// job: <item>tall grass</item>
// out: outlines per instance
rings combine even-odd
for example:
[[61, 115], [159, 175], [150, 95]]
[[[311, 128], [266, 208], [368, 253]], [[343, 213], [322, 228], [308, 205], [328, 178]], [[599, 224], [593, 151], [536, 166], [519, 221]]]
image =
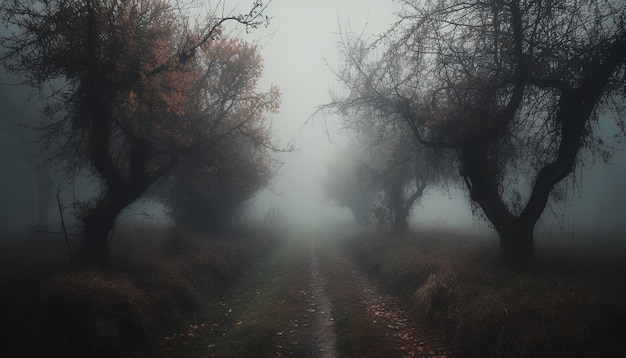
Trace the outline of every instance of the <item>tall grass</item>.
[[66, 250], [61, 240], [55, 246], [50, 243], [55, 239], [48, 236], [29, 237], [10, 243], [8, 250], [2, 252], [0, 271], [0, 315], [2, 319], [2, 333], [0, 337], [0, 357], [111, 357], [142, 356], [144, 352], [155, 352], [149, 346], [156, 344], [165, 332], [195, 312], [203, 295], [210, 294], [211, 289], [221, 286], [239, 274], [271, 245], [272, 240], [262, 233], [245, 237], [210, 238], [177, 231], [168, 226], [128, 224], [117, 229], [112, 239], [112, 260], [110, 270], [80, 269], [69, 264]]
[[343, 242], [343, 248], [362, 268], [377, 278], [392, 292], [405, 298], [415, 315], [432, 327], [440, 329], [448, 338], [459, 356], [485, 357], [601, 357], [621, 355], [626, 349], [626, 274], [626, 255], [613, 249], [563, 248], [539, 248], [537, 258], [531, 266], [521, 269], [512, 269], [500, 263], [498, 249], [482, 241], [469, 240], [461, 235], [442, 232], [422, 232], [395, 239], [371, 234], [355, 236]]

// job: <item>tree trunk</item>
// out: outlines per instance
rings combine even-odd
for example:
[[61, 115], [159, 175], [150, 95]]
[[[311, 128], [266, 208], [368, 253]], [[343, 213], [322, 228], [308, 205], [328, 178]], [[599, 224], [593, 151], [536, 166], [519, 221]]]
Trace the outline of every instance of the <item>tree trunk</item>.
[[406, 233], [408, 229], [408, 213], [402, 213], [402, 215], [400, 215], [394, 214], [393, 231], [393, 232], [398, 233]]
[[533, 234], [534, 230], [534, 224], [522, 224], [518, 219], [510, 224], [502, 226], [496, 229], [499, 235], [502, 253], [504, 260], [509, 263], [514, 264], [525, 264], [533, 260], [534, 255], [534, 238]]
[[[513, 214], [505, 204], [498, 190], [498, 168], [488, 161], [485, 147], [478, 145], [464, 148], [461, 152], [464, 178], [472, 200], [479, 205], [487, 218], [493, 225], [499, 236], [503, 259], [512, 264], [524, 264], [529, 262], [533, 259], [534, 249], [534, 239], [533, 234], [535, 225], [543, 210], [544, 206], [526, 207], [521, 217]], [[544, 195], [550, 195], [548, 190]]]
[[392, 230], [396, 233], [403, 233], [407, 231], [408, 225], [408, 218], [409, 210], [405, 210], [404, 189], [404, 183], [402, 179], [395, 179], [392, 184], [389, 192], [393, 217]]
[[87, 265], [95, 265], [102, 268], [108, 267], [110, 254], [109, 245], [109, 235], [115, 224], [115, 220], [121, 211], [136, 200], [143, 192], [128, 193], [125, 191], [108, 192], [101, 198], [96, 206], [83, 218], [83, 232], [84, 236], [83, 240], [83, 263]]
[[350, 209], [353, 216], [356, 224], [360, 227], [365, 227], [367, 224], [368, 219], [367, 216], [367, 207], [360, 206], [354, 205], [352, 205], [348, 208]]
[[104, 268], [108, 266], [110, 253], [109, 247], [108, 236], [114, 225], [117, 214], [110, 207], [98, 206], [87, 215], [83, 221], [84, 226], [83, 257], [85, 265], [95, 265]]
[[405, 184], [403, 180], [398, 180], [393, 183], [390, 193], [391, 199], [391, 206], [393, 214], [393, 231], [397, 233], [405, 233], [408, 229], [408, 219], [412, 208], [415, 202], [420, 198], [421, 198], [426, 187], [426, 183], [419, 174], [416, 174], [415, 181], [416, 189], [410, 197], [405, 198], [404, 187]]
[[113, 226], [113, 225], [110, 221], [106, 222], [104, 221], [98, 222], [98, 215], [89, 215], [89, 220], [85, 220], [83, 250], [82, 261], [84, 264], [89, 266], [94, 265], [105, 269], [109, 264], [110, 252], [109, 248], [108, 235]]

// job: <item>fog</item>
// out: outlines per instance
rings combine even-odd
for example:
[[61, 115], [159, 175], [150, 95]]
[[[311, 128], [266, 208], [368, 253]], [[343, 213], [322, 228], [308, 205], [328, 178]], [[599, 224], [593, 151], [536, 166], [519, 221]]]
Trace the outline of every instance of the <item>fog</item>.
[[[271, 21], [267, 28], [252, 29], [249, 34], [242, 30], [229, 29], [247, 40], [257, 42], [264, 61], [264, 74], [260, 86], [266, 87], [273, 83], [280, 88], [282, 95], [280, 112], [272, 120], [276, 143], [285, 148], [293, 145], [293, 151], [275, 154], [279, 169], [268, 187], [254, 198], [251, 212], [260, 219], [270, 207], [279, 207], [287, 219], [301, 225], [318, 226], [328, 222], [352, 222], [352, 215], [347, 209], [338, 207], [324, 196], [320, 183], [335, 152], [347, 143], [338, 118], [315, 113], [319, 106], [330, 101], [330, 92], [344, 90], [334, 79], [330, 69], [338, 63], [337, 43], [340, 39], [339, 33], [348, 29], [371, 37], [384, 32], [394, 20], [397, 2], [376, 0], [308, 1], [273, 0], [265, 10]], [[43, 163], [33, 162], [32, 135], [14, 123], [34, 123], [38, 115], [37, 104], [28, 104], [29, 92], [24, 88], [15, 85], [16, 79], [3, 73], [0, 78], [0, 164], [2, 168], [0, 180], [0, 231], [7, 232], [27, 227], [31, 229], [37, 222], [37, 171]], [[623, 217], [626, 212], [626, 191], [622, 182], [626, 175], [626, 155], [623, 144], [609, 165], [598, 164], [576, 171], [581, 189], [570, 190], [566, 203], [549, 204], [538, 227], [548, 240], [562, 240], [563, 235], [582, 234], [600, 238], [621, 235], [626, 228]], [[458, 230], [489, 236], [494, 236], [485, 222], [473, 214], [463, 187], [454, 187], [444, 191], [429, 187], [424, 196], [413, 208], [410, 224], [415, 228], [438, 228]], [[87, 197], [93, 192], [87, 179], [81, 188], [68, 188], [55, 180], [54, 192], [61, 190], [63, 205], [70, 206], [75, 197]], [[226, 1], [222, 7], [235, 13], [247, 11], [248, 2]], [[49, 202], [49, 222], [58, 221], [58, 210], [54, 199]], [[163, 216], [162, 209], [147, 204], [136, 210]]]
[[302, 224], [320, 223], [330, 219], [339, 220], [352, 220], [351, 214], [345, 209], [335, 207], [323, 197], [320, 181], [336, 147], [341, 147], [344, 141], [338, 118], [314, 115], [316, 108], [330, 100], [329, 91], [342, 90], [334, 79], [329, 67], [336, 66], [338, 59], [337, 47], [341, 27], [374, 35], [383, 32], [394, 19], [393, 10], [397, 3], [382, 1], [333, 1], [329, 0], [312, 2], [288, 1], [271, 1], [267, 12], [272, 17], [269, 28], [256, 30], [251, 35], [261, 43], [265, 67], [264, 76], [266, 84], [274, 83], [281, 89], [282, 95], [281, 113], [276, 116], [273, 122], [279, 142], [293, 144], [295, 151], [277, 156], [277, 160], [283, 163], [278, 175], [267, 190], [258, 197], [257, 206], [261, 208], [273, 205], [280, 206], [293, 220]]
[[[353, 220], [351, 213], [345, 208], [338, 208], [323, 196], [320, 183], [335, 148], [345, 146], [345, 135], [337, 118], [314, 114], [317, 107], [330, 101], [329, 91], [343, 91], [328, 68], [338, 65], [337, 43], [340, 39], [339, 32], [349, 30], [371, 37], [384, 33], [395, 20], [394, 13], [398, 8], [398, 3], [391, 1], [333, 1], [301, 2], [282, 0], [274, 0], [269, 4], [268, 13], [272, 18], [269, 28], [255, 30], [248, 36], [260, 42], [265, 65], [264, 77], [266, 82], [278, 85], [282, 92], [281, 113], [274, 118], [274, 128], [278, 139], [283, 143], [293, 141], [296, 151], [276, 157], [284, 163], [269, 189], [259, 195], [256, 202], [259, 214], [268, 206], [280, 206], [294, 221], [316, 225], [327, 220]], [[616, 144], [619, 149], [608, 166], [600, 162], [576, 172], [578, 182], [573, 190], [569, 190], [567, 202], [551, 203], [545, 211], [537, 229], [548, 240], [562, 240], [562, 235], [595, 235], [595, 240], [609, 236], [620, 236], [626, 229], [626, 224], [622, 219], [626, 211], [626, 191], [622, 182], [626, 175], [626, 154], [624, 145]], [[488, 224], [473, 213], [464, 188], [458, 187], [443, 191], [436, 188], [429, 188], [422, 199], [414, 206], [411, 217], [411, 226], [415, 228], [443, 228], [490, 236], [494, 235]], [[606, 117], [604, 126], [613, 128], [612, 120]], [[607, 137], [614, 133], [609, 128]]]

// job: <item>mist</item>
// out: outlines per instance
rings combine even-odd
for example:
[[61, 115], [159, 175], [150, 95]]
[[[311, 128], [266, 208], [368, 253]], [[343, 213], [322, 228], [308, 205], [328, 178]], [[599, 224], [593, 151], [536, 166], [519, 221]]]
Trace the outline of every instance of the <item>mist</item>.
[[[330, 93], [346, 91], [335, 79], [332, 70], [339, 62], [337, 46], [342, 32], [350, 29], [369, 39], [382, 34], [393, 24], [399, 4], [392, 2], [370, 1], [320, 1], [313, 3], [273, 0], [265, 9], [271, 17], [270, 25], [247, 33], [234, 27], [230, 31], [247, 40], [258, 44], [264, 67], [261, 86], [276, 85], [282, 93], [280, 112], [272, 117], [273, 136], [278, 145], [292, 150], [274, 155], [278, 170], [268, 186], [250, 202], [252, 215], [261, 220], [269, 208], [278, 207], [298, 226], [323, 226], [328, 221], [349, 223], [354, 221], [348, 209], [336, 206], [324, 194], [321, 184], [334, 155], [346, 145], [346, 133], [338, 117], [317, 112], [318, 107], [330, 101]], [[74, 201], [88, 199], [96, 190], [93, 181], [87, 176], [74, 187], [68, 187], [58, 174], [53, 173], [38, 159], [35, 134], [26, 127], [38, 125], [41, 102], [33, 98], [27, 87], [18, 85], [19, 79], [3, 71], [0, 80], [2, 135], [0, 158], [2, 162], [0, 226], [4, 232], [34, 228], [38, 219], [37, 170], [47, 170], [52, 192], [59, 192], [64, 206], [70, 207]], [[543, 215], [537, 236], [552, 240], [556, 237], [592, 236], [595, 243], [613, 238], [619, 241], [626, 227], [622, 218], [626, 210], [626, 192], [622, 182], [626, 172], [626, 156], [620, 143], [615, 142], [618, 149], [608, 166], [600, 162], [577, 170], [575, 189], [568, 191], [567, 199], [561, 203], [551, 203]], [[441, 190], [430, 186], [411, 211], [410, 222], [412, 228], [443, 228], [492, 237], [493, 233], [487, 222], [473, 214], [467, 193], [461, 185]], [[56, 200], [49, 200], [47, 213], [50, 223], [58, 221], [59, 215]], [[157, 203], [147, 210], [145, 204], [140, 211], [155, 212], [157, 217], [165, 217], [165, 211]], [[244, 4], [226, 1], [222, 8], [243, 11]], [[611, 134], [607, 130], [606, 140], [611, 141]], [[611, 118], [602, 118], [603, 122], [612, 122]]]
[[624, 78], [626, 62], [626, 5], [616, 2], [450, 1], [443, 10], [436, 1], [391, 0], [247, 1], [166, 0], [84, 1], [0, 1], [0, 93], [0, 338], [1, 357], [392, 357], [621, 356], [626, 350], [626, 187], [626, 168]]
[[[345, 147], [347, 134], [339, 118], [315, 112], [320, 105], [330, 102], [330, 93], [345, 91], [329, 71], [338, 64], [337, 46], [341, 32], [350, 29], [366, 38], [383, 34], [393, 23], [400, 4], [393, 2], [367, 1], [321, 1], [314, 4], [303, 4], [285, 1], [272, 1], [268, 9], [273, 16], [271, 24], [266, 31], [250, 34], [260, 43], [265, 65], [265, 82], [277, 84], [283, 93], [281, 111], [273, 120], [275, 133], [280, 142], [293, 144], [295, 151], [278, 155], [277, 160], [283, 164], [268, 189], [257, 197], [256, 206], [261, 214], [266, 207], [279, 206], [298, 224], [323, 225], [326, 220], [354, 221], [348, 209], [334, 206], [331, 200], [325, 198], [320, 185], [336, 150]], [[537, 240], [553, 243], [579, 242], [589, 236], [595, 244], [602, 243], [621, 244], [626, 226], [621, 218], [626, 212], [626, 193], [622, 181], [626, 173], [626, 156], [620, 139], [615, 139], [614, 118], [603, 117], [599, 128], [605, 128], [604, 140], [618, 149], [608, 165], [598, 160], [592, 165], [577, 169], [575, 175], [577, 183], [568, 182], [570, 189], [564, 202], [550, 202], [537, 229]], [[449, 189], [428, 188], [424, 196], [413, 208], [410, 220], [411, 228], [456, 230], [494, 239], [495, 233], [488, 222], [473, 213], [466, 190], [460, 185]]]

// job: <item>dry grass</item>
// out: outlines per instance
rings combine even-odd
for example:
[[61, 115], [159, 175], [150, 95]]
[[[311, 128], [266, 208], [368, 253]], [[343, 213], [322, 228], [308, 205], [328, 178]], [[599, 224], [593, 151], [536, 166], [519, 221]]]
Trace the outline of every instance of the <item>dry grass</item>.
[[0, 315], [3, 319], [0, 343], [0, 357], [110, 357], [143, 356], [142, 350], [158, 341], [163, 333], [195, 312], [203, 296], [240, 274], [250, 263], [270, 246], [271, 240], [261, 235], [244, 238], [225, 238], [213, 239], [185, 233], [178, 233], [166, 227], [137, 226], [129, 225], [118, 230], [112, 241], [112, 261], [110, 270], [85, 270], [70, 266], [63, 240], [48, 237], [30, 237], [10, 243], [1, 260], [0, 273]]
[[441, 329], [449, 337], [459, 356], [502, 357], [590, 357], [618, 356], [626, 349], [626, 286], [626, 264], [624, 250], [594, 248], [539, 248], [537, 258], [532, 266], [514, 270], [500, 264], [498, 248], [484, 242], [464, 239], [458, 235], [430, 232], [397, 239], [384, 238], [373, 235], [361, 235], [344, 242], [344, 249], [363, 267], [383, 282], [389, 290], [403, 296], [415, 314], [434, 327]]

